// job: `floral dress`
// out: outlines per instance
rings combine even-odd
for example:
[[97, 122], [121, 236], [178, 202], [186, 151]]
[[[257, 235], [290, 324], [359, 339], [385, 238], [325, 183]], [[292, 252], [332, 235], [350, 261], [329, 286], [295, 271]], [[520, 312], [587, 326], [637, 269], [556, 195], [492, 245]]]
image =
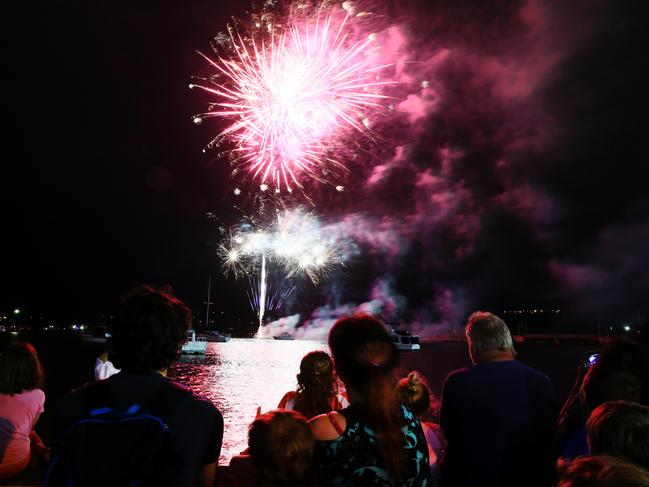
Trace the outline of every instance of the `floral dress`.
[[404, 435], [403, 448], [406, 454], [407, 464], [403, 480], [397, 483], [379, 457], [376, 445], [377, 436], [375, 430], [362, 420], [362, 413], [353, 405], [339, 412], [346, 418], [346, 429], [337, 439], [329, 441], [318, 441], [316, 448], [316, 460], [323, 486], [332, 486], [431, 487], [431, 481], [427, 443], [419, 420], [407, 406], [400, 406], [404, 423], [402, 430]]

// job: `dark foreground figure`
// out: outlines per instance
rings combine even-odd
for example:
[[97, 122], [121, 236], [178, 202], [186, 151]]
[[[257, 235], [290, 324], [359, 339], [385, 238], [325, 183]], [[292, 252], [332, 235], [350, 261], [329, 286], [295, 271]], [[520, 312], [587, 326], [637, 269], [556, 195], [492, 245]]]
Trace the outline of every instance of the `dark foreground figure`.
[[371, 316], [361, 315], [339, 319], [330, 331], [329, 346], [333, 355], [336, 371], [346, 388], [351, 405], [343, 410], [321, 415], [311, 419], [310, 424], [316, 439], [315, 462], [321, 486], [392, 486], [415, 487], [431, 485], [431, 475], [429, 467], [428, 446], [419, 419], [408, 406], [401, 404], [396, 395], [396, 371], [398, 363], [398, 352], [381, 322]]
[[445, 487], [472, 487], [547, 486], [553, 484], [555, 457], [555, 428], [558, 412], [558, 405], [555, 390], [549, 378], [539, 372], [516, 361], [510, 331], [501, 319], [489, 313], [477, 312], [470, 317], [466, 329], [470, 356], [474, 365], [470, 368], [454, 371], [447, 378], [443, 389], [441, 413], [441, 425], [444, 430], [448, 444], [446, 455], [442, 464], [442, 475]]
[[106, 380], [93, 383], [71, 393], [61, 401], [56, 418], [56, 445], [58, 453], [54, 462], [50, 485], [81, 485], [104, 486], [129, 485], [135, 480], [140, 485], [213, 486], [222, 441], [223, 421], [220, 411], [208, 400], [200, 397], [165, 376], [166, 370], [177, 358], [191, 321], [191, 313], [185, 305], [174, 297], [147, 287], [135, 292], [124, 299], [116, 313], [111, 328], [111, 359], [122, 371]]

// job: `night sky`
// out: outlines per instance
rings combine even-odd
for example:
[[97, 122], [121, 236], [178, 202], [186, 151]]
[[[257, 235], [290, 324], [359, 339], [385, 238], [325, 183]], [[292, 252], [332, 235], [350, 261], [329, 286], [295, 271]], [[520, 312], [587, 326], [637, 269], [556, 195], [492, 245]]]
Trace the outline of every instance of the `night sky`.
[[[398, 27], [409, 62], [401, 76], [430, 82], [431, 90], [403, 89], [390, 125], [376, 130], [389, 135], [365, 152], [360, 164], [345, 181], [346, 192], [339, 196], [324, 189], [314, 195], [316, 213], [326, 220], [350, 221], [362, 215], [357, 255], [317, 289], [304, 282], [284, 313], [314, 320], [374, 299], [386, 317], [400, 316], [438, 324], [459, 322], [477, 306], [495, 311], [538, 306], [571, 309], [584, 319], [642, 320], [649, 316], [649, 196], [645, 174], [647, 93], [646, 58], [648, 16], [646, 2], [629, 0], [553, 2], [538, 1], [414, 1], [376, 2], [386, 24]], [[253, 319], [245, 295], [247, 282], [223, 278], [215, 253], [220, 226], [236, 223], [239, 213], [232, 205], [250, 205], [250, 198], [235, 199], [228, 164], [200, 151], [219, 127], [209, 121], [197, 127], [190, 117], [206, 109], [210, 97], [187, 88], [192, 76], [207, 73], [205, 62], [195, 51], [209, 51], [210, 41], [233, 15], [245, 16], [247, 1], [77, 1], [24, 2], [4, 13], [4, 155], [0, 180], [1, 206], [0, 313], [19, 307], [31, 313], [63, 319], [91, 319], [110, 310], [123, 291], [137, 283], [169, 284], [200, 313], [209, 273], [213, 275], [216, 310]], [[389, 236], [382, 245], [376, 233]]]

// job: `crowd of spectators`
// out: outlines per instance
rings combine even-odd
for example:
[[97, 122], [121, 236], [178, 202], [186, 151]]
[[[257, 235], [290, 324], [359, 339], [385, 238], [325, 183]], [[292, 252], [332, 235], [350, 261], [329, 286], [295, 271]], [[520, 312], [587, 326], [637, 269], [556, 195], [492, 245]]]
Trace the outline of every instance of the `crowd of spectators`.
[[339, 318], [329, 333], [329, 351], [312, 351], [301, 360], [296, 390], [287, 392], [273, 411], [258, 414], [249, 428], [248, 449], [232, 459], [228, 468], [217, 469], [224, 429], [223, 416], [214, 404], [165, 375], [177, 358], [191, 324], [191, 312], [182, 302], [167, 292], [143, 286], [125, 296], [113, 317], [109, 355], [98, 360], [98, 380], [65, 395], [51, 412], [53, 428], [51, 449], [45, 446], [33, 429], [44, 410], [43, 371], [36, 350], [28, 343], [16, 342], [0, 354], [0, 482], [20, 482], [21, 471], [47, 466], [46, 485], [300, 486], [585, 487], [649, 487], [649, 352], [643, 344], [617, 339], [604, 346], [596, 363], [580, 365], [577, 382], [562, 408], [550, 378], [518, 361], [508, 325], [492, 313], [476, 312], [469, 317], [465, 332], [472, 366], [449, 373], [438, 401], [422, 375], [415, 371], [399, 378], [399, 353], [381, 321], [367, 314]]

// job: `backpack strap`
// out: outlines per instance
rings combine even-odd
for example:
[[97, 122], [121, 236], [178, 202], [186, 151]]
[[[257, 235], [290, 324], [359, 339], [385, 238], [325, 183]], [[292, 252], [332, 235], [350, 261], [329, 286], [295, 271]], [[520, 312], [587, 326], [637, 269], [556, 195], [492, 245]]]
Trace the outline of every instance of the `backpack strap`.
[[183, 399], [192, 395], [192, 392], [187, 388], [164, 377], [159, 390], [148, 400], [143, 402], [142, 404], [134, 403], [126, 410], [115, 411], [111, 406], [109, 384], [109, 380], [99, 381], [88, 386], [83, 390], [86, 414], [91, 417], [98, 416], [109, 413], [114, 412], [119, 415], [129, 416], [142, 411], [154, 416], [162, 418], [165, 422], [169, 416], [177, 406], [178, 402]]
[[83, 390], [83, 397], [86, 414], [89, 416], [96, 416], [112, 412], [113, 409], [109, 406], [109, 389], [107, 381], [99, 381], [86, 386]]

